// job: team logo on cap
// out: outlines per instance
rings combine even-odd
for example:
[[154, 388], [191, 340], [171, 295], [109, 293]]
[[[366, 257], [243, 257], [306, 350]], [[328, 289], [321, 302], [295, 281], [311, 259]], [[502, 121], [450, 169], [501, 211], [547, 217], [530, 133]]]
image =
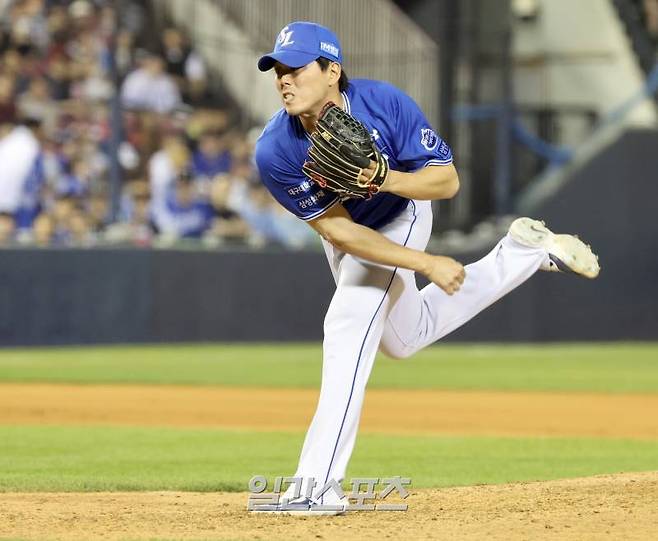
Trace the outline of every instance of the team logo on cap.
[[438, 143], [438, 137], [432, 129], [428, 128], [421, 128], [421, 144], [429, 151], [433, 151], [436, 147]]
[[282, 47], [290, 45], [295, 42], [291, 40], [293, 32], [294, 31], [288, 30], [288, 25], [282, 29], [277, 38], [277, 42], [276, 43]]

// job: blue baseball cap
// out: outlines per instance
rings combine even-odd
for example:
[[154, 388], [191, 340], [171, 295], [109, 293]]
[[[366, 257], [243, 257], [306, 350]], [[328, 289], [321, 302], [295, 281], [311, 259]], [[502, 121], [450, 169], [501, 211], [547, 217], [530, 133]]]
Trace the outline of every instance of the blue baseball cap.
[[316, 23], [306, 22], [292, 22], [284, 27], [280, 32], [276, 40], [274, 50], [270, 53], [261, 57], [258, 63], [259, 71], [269, 71], [277, 61], [292, 68], [299, 68], [315, 60], [319, 57], [323, 57], [331, 61], [342, 64], [342, 53], [339, 41], [335, 34], [329, 29]]

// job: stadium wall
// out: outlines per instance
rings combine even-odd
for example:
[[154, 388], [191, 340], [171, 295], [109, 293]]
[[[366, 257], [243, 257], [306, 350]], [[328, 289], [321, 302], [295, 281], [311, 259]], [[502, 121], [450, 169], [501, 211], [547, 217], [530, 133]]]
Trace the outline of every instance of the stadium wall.
[[4, 265], [0, 273], [0, 345], [82, 344], [231, 340], [235, 341], [313, 339], [321, 334], [323, 312], [329, 302], [333, 285], [330, 273], [319, 253], [261, 253], [135, 250], [50, 250], [3, 250]]
[[[0, 273], [0, 346], [200, 341], [274, 341], [319, 340], [322, 334], [322, 319], [333, 292], [333, 282], [322, 253], [190, 251], [111, 249], [104, 250], [3, 249]], [[658, 241], [656, 215], [658, 196], [658, 132], [641, 129], [627, 134], [573, 174], [574, 178], [538, 208], [535, 215], [560, 230], [577, 231], [595, 247], [601, 258], [602, 274], [594, 281], [548, 273], [540, 273], [447, 339], [452, 340], [495, 341], [658, 340]], [[472, 262], [484, 254], [459, 256], [464, 263]]]

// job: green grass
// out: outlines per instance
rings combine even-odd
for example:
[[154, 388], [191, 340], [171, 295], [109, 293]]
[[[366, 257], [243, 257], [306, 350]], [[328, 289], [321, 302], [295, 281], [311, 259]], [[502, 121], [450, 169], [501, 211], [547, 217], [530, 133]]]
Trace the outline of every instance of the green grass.
[[[110, 427], [5, 427], [0, 427], [0, 491], [89, 491], [190, 490], [195, 491], [246, 490], [248, 479], [257, 473], [271, 479], [277, 475], [291, 475], [294, 470], [304, 434], [286, 432], [254, 433], [226, 430]], [[658, 470], [658, 441], [597, 439], [412, 436], [361, 434], [346, 477], [382, 477], [398, 475], [412, 478], [414, 487], [451, 486], [529, 480], [542, 480], [627, 471]]]
[[[370, 383], [371, 388], [427, 388], [529, 390], [563, 390], [609, 392], [658, 392], [658, 344], [605, 343], [601, 344], [523, 345], [441, 345], [426, 349], [410, 360], [395, 361], [382, 357], [377, 361]], [[320, 381], [321, 349], [319, 345], [200, 345], [10, 349], [0, 351], [0, 381], [36, 381], [47, 382], [224, 385], [281, 387], [317, 387]]]

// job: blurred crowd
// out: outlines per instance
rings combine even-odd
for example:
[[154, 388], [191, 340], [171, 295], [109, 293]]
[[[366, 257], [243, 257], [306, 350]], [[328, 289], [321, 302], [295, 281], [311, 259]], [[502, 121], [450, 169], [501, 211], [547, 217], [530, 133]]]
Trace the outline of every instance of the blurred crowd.
[[657, 52], [658, 54], [658, 0], [641, 0], [641, 15], [646, 28], [656, 47]]
[[[118, 243], [141, 246], [161, 246], [192, 239], [210, 246], [232, 243], [255, 245], [278, 244], [295, 248], [317, 242], [310, 229], [276, 204], [257, 178], [251, 155], [259, 127], [245, 128], [231, 108], [217, 108], [204, 61], [180, 30], [170, 27], [154, 36], [148, 30], [153, 27], [144, 3], [133, 0], [0, 0], [0, 245], [89, 246]], [[114, 116], [112, 104], [120, 103], [121, 113]]]

